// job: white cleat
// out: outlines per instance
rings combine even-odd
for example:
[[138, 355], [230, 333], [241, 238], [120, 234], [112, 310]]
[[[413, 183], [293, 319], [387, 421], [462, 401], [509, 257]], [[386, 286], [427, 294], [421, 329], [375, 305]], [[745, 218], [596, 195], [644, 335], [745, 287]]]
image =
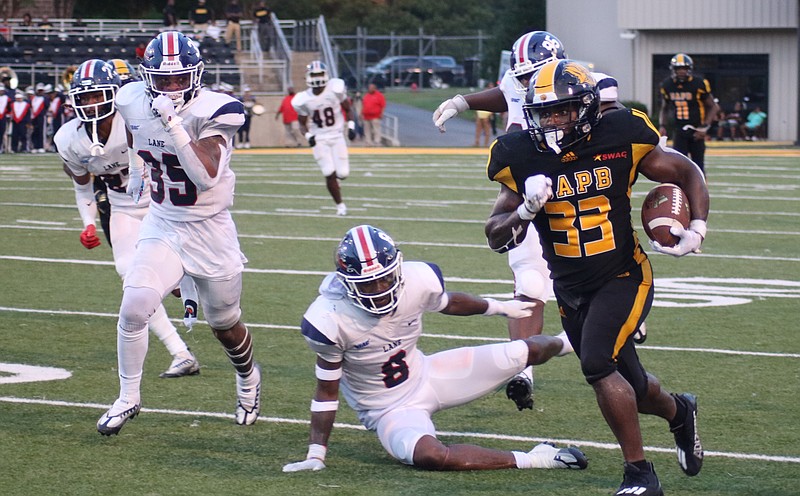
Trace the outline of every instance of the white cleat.
[[336, 215], [339, 216], [346, 216], [347, 214], [347, 208], [345, 204], [343, 203], [339, 203], [338, 205], [337, 203]]
[[243, 379], [238, 375], [236, 376], [237, 386], [237, 395], [238, 397], [235, 412], [235, 423], [238, 425], [251, 425], [255, 423], [258, 417], [260, 410], [261, 378], [261, 367], [256, 363], [253, 373], [258, 374], [258, 382], [256, 386], [251, 388], [244, 388], [242, 385]]
[[139, 413], [141, 409], [141, 403], [133, 403], [117, 399], [110, 409], [101, 416], [97, 423], [97, 429], [100, 434], [107, 436], [116, 435], [120, 431], [127, 421], [136, 417]]
[[160, 378], [176, 378], [191, 375], [196, 375], [200, 373], [200, 365], [189, 349], [187, 351], [188, 356], [183, 356], [183, 354], [176, 355], [167, 370], [159, 375]]

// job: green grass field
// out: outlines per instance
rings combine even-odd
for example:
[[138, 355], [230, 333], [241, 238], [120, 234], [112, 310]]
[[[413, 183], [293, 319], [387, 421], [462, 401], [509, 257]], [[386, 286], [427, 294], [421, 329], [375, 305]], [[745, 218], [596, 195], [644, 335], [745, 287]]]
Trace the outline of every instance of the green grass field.
[[[107, 243], [89, 252], [79, 243], [80, 223], [71, 186], [55, 155], [0, 155], [0, 454], [0, 495], [166, 495], [170, 494], [379, 495], [610, 495], [621, 482], [622, 457], [573, 356], [558, 358], [536, 369], [536, 409], [519, 413], [502, 391], [433, 417], [445, 442], [472, 442], [503, 449], [527, 450], [542, 439], [580, 445], [591, 461], [587, 471], [533, 470], [435, 474], [406, 467], [389, 458], [374, 435], [359, 428], [354, 414], [342, 403], [329, 448], [326, 471], [283, 475], [281, 466], [305, 457], [314, 360], [298, 331], [299, 321], [325, 273], [332, 269], [332, 251], [347, 229], [362, 222], [380, 226], [399, 241], [406, 258], [433, 261], [442, 267], [449, 289], [488, 295], [509, 295], [512, 277], [505, 258], [487, 249], [482, 228], [498, 189], [485, 178], [484, 154], [409, 150], [384, 155], [355, 150], [351, 157], [352, 174], [342, 187], [351, 215], [338, 218], [309, 149], [292, 154], [266, 153], [235, 154], [233, 163], [238, 179], [234, 214], [248, 263], [242, 303], [244, 318], [254, 335], [256, 357], [264, 369], [263, 417], [250, 429], [233, 425], [234, 372], [206, 324], [182, 334], [204, 367], [198, 376], [166, 380], [157, 377], [171, 359], [161, 343], [151, 337], [143, 384], [143, 413], [112, 438], [101, 437], [94, 423], [117, 396], [116, 317], [122, 291]], [[653, 254], [657, 301], [648, 319], [649, 341], [639, 348], [642, 362], [669, 390], [695, 392], [699, 398], [699, 425], [707, 456], [702, 473], [693, 479], [683, 475], [676, 462], [671, 434], [662, 419], [642, 417], [644, 443], [668, 495], [796, 496], [800, 477], [800, 342], [796, 315], [800, 290], [800, 153], [752, 148], [727, 155], [724, 148], [707, 157], [712, 207], [704, 253], [677, 259]], [[421, 345], [426, 352], [505, 339], [507, 325], [501, 317], [451, 317], [431, 313]], [[67, 379], [12, 383], [19, 365], [62, 368], [72, 373]], [[635, 225], [639, 226], [638, 207], [652, 183], [642, 180], [634, 187]], [[546, 332], [555, 333], [560, 329], [555, 305], [547, 305]], [[166, 300], [171, 317], [181, 316], [178, 299]]]

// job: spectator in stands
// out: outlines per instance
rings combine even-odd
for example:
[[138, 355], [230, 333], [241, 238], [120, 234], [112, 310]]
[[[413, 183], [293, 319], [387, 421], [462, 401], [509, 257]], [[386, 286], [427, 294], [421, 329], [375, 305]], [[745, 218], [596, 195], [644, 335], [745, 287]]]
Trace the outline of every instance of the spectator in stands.
[[293, 87], [287, 89], [287, 95], [283, 98], [275, 116], [276, 121], [282, 114], [286, 139], [284, 147], [299, 147], [303, 146], [304, 142], [300, 128], [297, 113], [291, 104], [291, 102], [295, 94]]
[[29, 29], [33, 27], [33, 24], [31, 14], [27, 12], [23, 14], [22, 19], [19, 25], [23, 28]]
[[175, 0], [167, 0], [167, 2], [163, 10], [162, 9], [164, 30], [173, 30], [177, 29], [178, 22], [178, 18], [177, 13], [175, 6]]
[[135, 49], [135, 54], [136, 58], [140, 61], [143, 59], [146, 48], [146, 46], [145, 42], [140, 42]]
[[189, 13], [189, 19], [197, 40], [201, 40], [205, 36], [209, 26], [214, 24], [215, 20], [214, 10], [206, 5], [206, 0], [197, 0], [197, 4]]
[[240, 21], [243, 14], [242, 8], [239, 4], [239, 0], [230, 0], [225, 12], [227, 23], [224, 38], [226, 44], [230, 45], [232, 38], [236, 38], [236, 50], [241, 51], [242, 49]]
[[755, 141], [759, 139], [760, 134], [762, 138], [766, 138], [763, 128], [767, 117], [767, 114], [761, 110], [760, 106], [756, 106], [754, 110], [747, 115], [745, 123], [741, 127], [741, 132], [745, 139]]
[[368, 85], [367, 93], [363, 95], [363, 100], [361, 114], [363, 121], [365, 141], [365, 146], [381, 146], [381, 123], [386, 103], [384, 95], [378, 90], [376, 85], [372, 83]]
[[262, 51], [267, 52], [271, 50], [272, 34], [272, 25], [271, 16], [272, 12], [266, 5], [266, 0], [260, 0], [255, 9], [253, 15], [257, 26], [259, 43], [260, 43]]
[[43, 15], [41, 20], [38, 24], [38, 27], [43, 30], [48, 31], [54, 29], [54, 25], [49, 20], [49, 19], [47, 15]]
[[743, 121], [743, 106], [741, 102], [736, 102], [731, 110], [726, 113], [720, 113], [721, 116], [718, 123], [717, 138], [720, 140], [726, 139], [731, 140], [736, 140], [739, 134], [739, 130]]

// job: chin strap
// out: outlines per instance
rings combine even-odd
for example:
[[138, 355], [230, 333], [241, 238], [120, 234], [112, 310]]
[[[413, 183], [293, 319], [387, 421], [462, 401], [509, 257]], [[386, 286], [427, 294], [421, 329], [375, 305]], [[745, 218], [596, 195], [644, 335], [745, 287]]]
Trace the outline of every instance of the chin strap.
[[90, 152], [93, 157], [99, 156], [104, 154], [104, 145], [100, 142], [97, 130], [98, 126], [96, 119], [95, 121], [92, 121], [92, 143], [90, 146]]

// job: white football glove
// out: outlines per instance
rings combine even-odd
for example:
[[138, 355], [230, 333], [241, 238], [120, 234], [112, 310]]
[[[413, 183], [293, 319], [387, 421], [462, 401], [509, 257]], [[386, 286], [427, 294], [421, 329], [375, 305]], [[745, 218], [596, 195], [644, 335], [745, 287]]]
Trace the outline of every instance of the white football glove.
[[326, 467], [323, 461], [317, 458], [310, 458], [303, 461], [291, 463], [284, 465], [282, 471], [286, 473], [301, 471], [318, 471], [322, 470]]
[[166, 128], [169, 128], [180, 123], [176, 120], [181, 119], [175, 110], [173, 102], [170, 98], [162, 94], [152, 100], [152, 108], [154, 112], [156, 112], [161, 119], [162, 123]]
[[525, 190], [523, 194], [524, 202], [517, 208], [517, 212], [522, 220], [532, 220], [545, 203], [553, 196], [551, 179], [543, 175], [539, 174], [534, 176], [528, 177], [525, 182]]
[[444, 124], [446, 121], [460, 113], [469, 109], [469, 105], [461, 94], [456, 96], [443, 102], [433, 113], [433, 122], [443, 134], [446, 130]]
[[526, 302], [518, 300], [498, 301], [491, 298], [484, 298], [488, 303], [488, 307], [484, 314], [488, 316], [495, 315], [502, 315], [507, 317], [510, 319], [517, 319], [531, 316], [533, 311], [537, 304], [536, 302]]
[[143, 160], [132, 150], [132, 149], [128, 148], [129, 162], [129, 170], [128, 182], [126, 188], [126, 193], [132, 197], [135, 204], [138, 204], [144, 191], [145, 183], [147, 179]]
[[698, 219], [691, 221], [688, 230], [679, 225], [675, 225], [670, 228], [670, 232], [675, 236], [679, 237], [680, 241], [674, 247], [666, 247], [655, 241], [650, 240], [650, 245], [655, 251], [677, 257], [683, 256], [689, 253], [700, 253], [700, 249], [707, 230], [706, 222]]

